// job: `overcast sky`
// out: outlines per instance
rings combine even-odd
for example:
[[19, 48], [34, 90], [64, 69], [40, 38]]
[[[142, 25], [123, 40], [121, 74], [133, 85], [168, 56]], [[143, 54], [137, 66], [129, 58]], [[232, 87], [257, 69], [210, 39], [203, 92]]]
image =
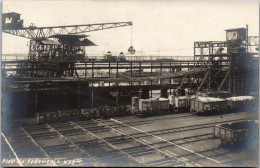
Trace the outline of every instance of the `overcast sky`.
[[[25, 26], [29, 26], [31, 22], [38, 26], [50, 26], [97, 23], [133, 21], [133, 45], [137, 52], [135, 55], [186, 56], [193, 56], [193, 41], [225, 41], [225, 29], [243, 27], [249, 26], [249, 35], [258, 35], [259, 29], [259, 6], [258, 2], [207, 2], [203, 1], [199, 2], [183, 1], [158, 1], [146, 0], [140, 1], [126, 0], [122, 1], [110, 0], [83, 0], [85, 1], [65, 0], [40, 1], [32, 0], [28, 1], [18, 0], [4, 0], [2, 12], [16, 12], [21, 14]], [[115, 56], [121, 51], [126, 53], [131, 44], [131, 27], [123, 27], [119, 28], [86, 33], [89, 37], [97, 46], [86, 48], [88, 55], [100, 55], [110, 50]], [[28, 49], [27, 44], [29, 40], [24, 38], [10, 35], [3, 33], [2, 38], [2, 47], [3, 53], [15, 53], [28, 54]]]

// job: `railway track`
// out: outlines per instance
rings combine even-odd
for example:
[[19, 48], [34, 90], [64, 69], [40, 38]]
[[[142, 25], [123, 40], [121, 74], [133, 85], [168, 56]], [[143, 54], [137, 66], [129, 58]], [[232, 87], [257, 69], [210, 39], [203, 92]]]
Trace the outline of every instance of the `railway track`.
[[[123, 133], [131, 137], [142, 141], [157, 149], [161, 150], [166, 151], [175, 156], [175, 158], [181, 158], [186, 161], [183, 163], [190, 163], [196, 166], [201, 166], [200, 164], [207, 160], [208, 166], [220, 166], [222, 162], [212, 158], [220, 157], [226, 154], [231, 153], [223, 148], [218, 148], [196, 152], [184, 147], [187, 144], [191, 144], [197, 142], [208, 140], [212, 140], [212, 133], [211, 131], [207, 133], [191, 136], [172, 139], [168, 140], [160, 137], [164, 135], [174, 134], [180, 132], [191, 131], [210, 128], [217, 123], [225, 123], [244, 120], [246, 119], [241, 119], [224, 121], [211, 123], [193, 125], [184, 127], [152, 131], [145, 132], [145, 131], [124, 123], [115, 119], [104, 121], [100, 121], [96, 120], [100, 125], [104, 125], [113, 129], [119, 133]], [[202, 164], [202, 166], [207, 166], [207, 165]], [[170, 166], [175, 166], [174, 164]]]
[[[140, 120], [140, 118], [136, 116], [132, 116], [132, 117], [127, 116], [127, 119], [123, 118], [120, 117], [121, 122], [122, 121], [126, 121], [126, 122], [134, 118], [135, 119], [139, 119], [139, 121], [131, 121], [131, 123], [129, 123], [129, 125], [134, 126], [143, 125], [153, 123], [158, 121], [159, 120], [166, 120], [179, 119], [184, 120], [188, 118], [195, 117], [196, 117], [195, 115], [188, 113], [189, 114], [180, 115], [182, 116], [177, 116], [177, 117], [173, 115], [162, 116], [158, 115], [160, 116], [154, 116], [154, 118], [145, 118], [145, 120]], [[117, 125], [120, 127], [122, 127], [122, 125]]]
[[[52, 163], [52, 166], [150, 166], [156, 163], [156, 165], [160, 164], [161, 165], [174, 164], [180, 160], [170, 156], [166, 153], [156, 150], [148, 145], [146, 145], [124, 135], [115, 134], [110, 128], [98, 125], [98, 123], [91, 121], [85, 121], [81, 122], [73, 122], [57, 124], [49, 124], [31, 127], [22, 127], [15, 132], [10, 130], [11, 133], [5, 132], [4, 136], [8, 142], [14, 142], [14, 140], [19, 140], [9, 145], [16, 151], [18, 162], [22, 160], [22, 166], [50, 166], [50, 164], [33, 164], [29, 162], [25, 165], [24, 158], [41, 158], [38, 160], [48, 160], [48, 163]], [[178, 164], [182, 165], [185, 163], [181, 162]], [[19, 148], [21, 145], [23, 148]], [[28, 145], [24, 144], [28, 143]]]
[[[141, 121], [137, 121], [131, 122], [131, 119], [127, 120], [123, 118], [113, 118], [109, 120], [104, 120], [72, 121], [64, 123], [50, 124], [26, 127], [22, 127], [15, 129], [2, 131], [2, 138], [7, 146], [11, 149], [5, 155], [6, 159], [10, 155], [16, 160], [17, 165], [28, 166], [121, 166], [163, 166], [167, 167], [180, 166], [221, 166], [222, 163], [234, 163], [231, 159], [224, 157], [231, 152], [219, 146], [208, 148], [201, 148], [194, 150], [190, 147], [194, 145], [213, 142], [211, 129], [213, 125], [220, 123], [225, 123], [237, 121], [248, 120], [245, 118], [214, 122], [199, 123], [164, 129], [153, 128], [153, 130], [142, 130], [143, 127]], [[176, 117], [163, 117], [163, 120], [175, 119], [178, 121], [190, 116], [189, 114]], [[144, 120], [143, 122], [156, 124], [157, 118]], [[41, 160], [38, 164], [36, 159]]]

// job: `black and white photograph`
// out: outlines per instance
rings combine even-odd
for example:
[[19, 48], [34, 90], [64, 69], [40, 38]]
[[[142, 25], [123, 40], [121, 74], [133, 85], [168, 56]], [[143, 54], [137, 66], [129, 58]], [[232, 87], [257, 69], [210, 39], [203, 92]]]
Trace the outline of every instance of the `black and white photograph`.
[[258, 167], [259, 163], [259, 1], [163, 0], [2, 0], [1, 97], [1, 167]]

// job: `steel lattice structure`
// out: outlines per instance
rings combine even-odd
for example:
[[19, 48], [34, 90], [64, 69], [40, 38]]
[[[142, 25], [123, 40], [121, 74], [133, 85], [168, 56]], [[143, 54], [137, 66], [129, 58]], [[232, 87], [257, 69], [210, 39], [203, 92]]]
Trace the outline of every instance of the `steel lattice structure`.
[[95, 24], [75, 25], [62, 26], [46, 27], [38, 27], [32, 26], [15, 29], [9, 29], [11, 28], [3, 29], [3, 32], [13, 35], [14, 35], [31, 39], [43, 38], [47, 38], [53, 35], [59, 34], [63, 35], [70, 34], [76, 34], [89, 32], [107, 29], [122, 27], [127, 26], [131, 26], [132, 24], [132, 22], [117, 22], [113, 23], [101, 23]]

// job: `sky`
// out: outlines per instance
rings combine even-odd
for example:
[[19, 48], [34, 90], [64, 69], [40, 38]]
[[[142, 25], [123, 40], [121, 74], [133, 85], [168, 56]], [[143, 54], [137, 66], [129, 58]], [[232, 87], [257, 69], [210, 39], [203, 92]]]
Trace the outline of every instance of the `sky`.
[[[249, 35], [259, 35], [259, 2], [231, 1], [227, 2], [211, 1], [177, 1], [141, 0], [137, 1], [131, 0], [50, 0], [3, 0], [2, 13], [11, 12], [21, 13], [21, 17], [24, 21], [24, 26], [28, 26], [32, 23], [37, 26], [51, 26], [83, 24], [133, 21], [133, 27], [125, 27], [86, 33], [91, 41], [99, 46], [86, 47], [86, 51], [88, 55], [102, 55], [108, 51], [111, 51], [113, 55], [118, 55], [121, 51], [130, 56], [127, 51], [131, 44], [131, 28], [132, 30], [132, 45], [137, 50], [135, 56], [193, 56], [193, 47], [194, 41], [225, 41], [225, 29], [244, 27], [248, 24], [249, 30]], [[29, 39], [24, 38], [2, 33], [2, 54], [27, 54], [29, 49], [27, 46]]]

